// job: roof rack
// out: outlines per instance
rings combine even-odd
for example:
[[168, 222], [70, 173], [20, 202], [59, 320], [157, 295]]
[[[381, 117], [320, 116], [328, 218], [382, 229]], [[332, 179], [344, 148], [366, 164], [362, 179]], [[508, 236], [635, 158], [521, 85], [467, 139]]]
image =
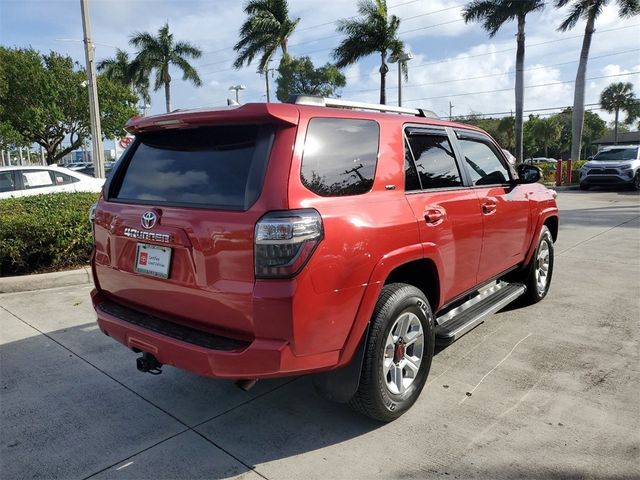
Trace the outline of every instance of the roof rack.
[[292, 95], [287, 99], [286, 103], [315, 106], [330, 107], [350, 109], [370, 110], [384, 112], [398, 113], [412, 115], [420, 117], [439, 118], [437, 114], [432, 111], [418, 108], [408, 108], [361, 102], [352, 101], [309, 95]]

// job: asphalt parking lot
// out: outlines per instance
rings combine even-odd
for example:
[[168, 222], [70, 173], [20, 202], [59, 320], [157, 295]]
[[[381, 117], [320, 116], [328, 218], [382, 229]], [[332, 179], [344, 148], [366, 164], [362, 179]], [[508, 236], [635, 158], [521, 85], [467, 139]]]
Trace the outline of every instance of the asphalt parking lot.
[[375, 478], [607, 478], [640, 478], [640, 195], [629, 191], [560, 192], [561, 224], [552, 289], [546, 300], [531, 308], [507, 308], [435, 356], [428, 383], [415, 407], [397, 421], [383, 426], [351, 412], [346, 406], [329, 403], [317, 397], [307, 377], [261, 382], [247, 394], [229, 382], [211, 380], [166, 367], [160, 377], [136, 372], [135, 354], [98, 332], [89, 300], [89, 285], [0, 295], [0, 478], [26, 478]]

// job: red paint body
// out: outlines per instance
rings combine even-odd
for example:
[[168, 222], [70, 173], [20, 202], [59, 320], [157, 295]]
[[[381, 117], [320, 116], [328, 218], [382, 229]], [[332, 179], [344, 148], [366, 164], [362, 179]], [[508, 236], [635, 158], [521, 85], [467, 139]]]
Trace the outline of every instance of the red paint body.
[[[403, 264], [422, 259], [431, 260], [437, 272], [439, 297], [432, 307], [435, 312], [468, 291], [531, 258], [542, 223], [558, 214], [553, 194], [540, 184], [487, 187], [469, 187], [404, 194], [404, 125], [433, 125], [480, 131], [472, 127], [428, 118], [284, 104], [250, 104], [237, 108], [176, 113], [134, 120], [127, 128], [136, 133], [153, 129], [268, 121], [278, 126], [261, 195], [247, 212], [169, 207], [150, 208], [161, 218], [154, 230], [172, 235], [173, 256], [168, 280], [134, 273], [137, 240], [123, 236], [125, 227], [139, 228], [141, 215], [151, 207], [99, 200], [95, 221], [95, 251], [92, 263], [96, 288], [91, 295], [96, 306], [106, 299], [124, 306], [202, 331], [249, 342], [248, 348], [233, 352], [208, 349], [167, 337], [98, 311], [98, 322], [102, 331], [132, 349], [152, 353], [160, 362], [208, 376], [231, 378], [261, 378], [332, 369], [348, 363], [370, 319], [381, 288], [391, 272]], [[367, 194], [347, 197], [319, 197], [304, 187], [299, 177], [307, 123], [317, 117], [374, 119], [380, 126], [379, 155], [373, 188]], [[325, 235], [301, 273], [290, 279], [256, 279], [254, 275], [254, 226], [267, 211], [313, 207], [321, 214]], [[180, 124], [154, 126], [154, 121], [181, 120]]]

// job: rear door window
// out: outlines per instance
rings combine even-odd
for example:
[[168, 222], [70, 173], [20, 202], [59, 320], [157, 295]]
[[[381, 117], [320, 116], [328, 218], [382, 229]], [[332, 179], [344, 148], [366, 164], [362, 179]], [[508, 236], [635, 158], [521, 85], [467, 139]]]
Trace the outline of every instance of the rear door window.
[[110, 191], [110, 198], [125, 202], [158, 205], [187, 206], [233, 210], [247, 210], [257, 199], [261, 190], [274, 132], [271, 126], [240, 125], [236, 126], [217, 126], [143, 133], [138, 135], [132, 152], [119, 169]]
[[462, 186], [462, 181], [453, 150], [447, 135], [444, 131], [441, 133], [412, 133], [408, 139], [410, 148], [413, 155], [418, 176], [423, 189], [445, 188], [458, 187]]
[[47, 170], [22, 170], [21, 174], [23, 186], [26, 189], [41, 188], [54, 186], [54, 180], [51, 171]]
[[365, 193], [372, 188], [377, 164], [379, 137], [379, 127], [377, 122], [369, 120], [324, 118], [315, 118], [310, 120], [306, 136], [301, 169], [301, 180], [305, 187], [318, 195], [327, 197], [357, 195]]

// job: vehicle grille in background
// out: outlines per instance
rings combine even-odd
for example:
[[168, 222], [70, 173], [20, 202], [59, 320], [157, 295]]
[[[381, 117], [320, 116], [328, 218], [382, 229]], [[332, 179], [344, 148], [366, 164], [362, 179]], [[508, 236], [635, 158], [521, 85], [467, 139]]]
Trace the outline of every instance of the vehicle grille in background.
[[157, 317], [143, 313], [110, 301], [106, 301], [97, 305], [97, 309], [107, 314], [132, 324], [181, 341], [214, 350], [230, 351], [243, 350], [249, 346], [249, 342], [232, 339], [208, 333], [161, 319]]
[[610, 168], [595, 168], [588, 171], [588, 175], [603, 175], [601, 174], [610, 175], [617, 175], [619, 174], [618, 170]]

